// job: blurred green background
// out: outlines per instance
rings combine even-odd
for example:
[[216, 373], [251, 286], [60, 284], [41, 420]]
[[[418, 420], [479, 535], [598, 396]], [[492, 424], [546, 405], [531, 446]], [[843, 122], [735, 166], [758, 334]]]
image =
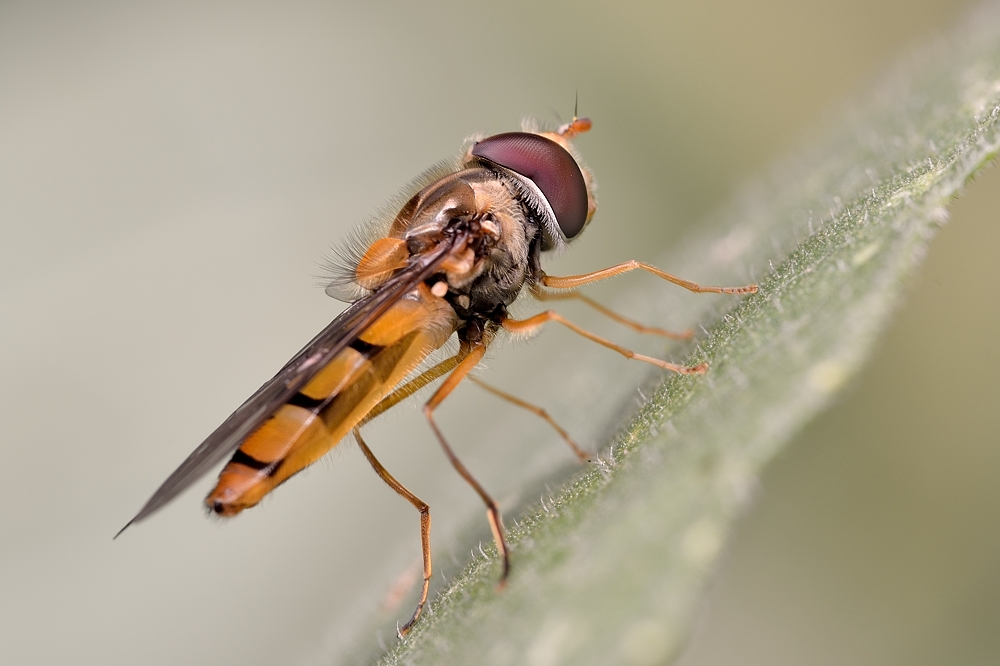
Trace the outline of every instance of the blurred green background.
[[[550, 264], [553, 274], [588, 270], [631, 258], [649, 261], [749, 177], [805, 141], [872, 85], [886, 64], [946, 29], [968, 8], [965, 2], [822, 3], [524, 3], [346, 4], [0, 2], [0, 421], [5, 427], [0, 510], [0, 663], [329, 663], [349, 644], [392, 640], [392, 627], [409, 609], [386, 611], [382, 631], [354, 635], [418, 556], [416, 516], [373, 476], [358, 452], [346, 447], [231, 524], [204, 518], [199, 504], [209, 480], [113, 543], [111, 537], [194, 446], [337, 312], [340, 306], [312, 286], [326, 250], [420, 170], [456, 152], [467, 134], [511, 130], [523, 115], [571, 117], [574, 95], [596, 127], [577, 144], [599, 180], [599, 217], [570, 253]], [[1000, 657], [998, 388], [1000, 321], [991, 291], [1000, 282], [997, 172], [986, 172], [955, 208], [875, 359], [835, 407], [807, 428], [762, 479], [757, 503], [739, 526], [706, 602], [682, 664], [999, 663]], [[445, 408], [441, 422], [468, 463], [507, 507], [515, 504], [523, 487], [569, 465], [569, 457], [544, 429], [469, 388]], [[456, 537], [482, 515], [476, 499], [448, 468], [415, 409], [402, 409], [371, 430], [368, 439], [386, 465], [434, 508], [434, 548], [441, 569], [460, 561], [471, 545]], [[560, 405], [561, 360], [584, 364], [603, 354], [553, 331], [529, 345], [506, 348], [489, 361], [491, 381], [547, 406], [572, 431], [574, 409], [613, 409], [633, 393], [645, 370], [623, 366], [590, 405]], [[594, 290], [609, 301], [630, 277]], [[598, 433], [573, 433], [591, 447]]]

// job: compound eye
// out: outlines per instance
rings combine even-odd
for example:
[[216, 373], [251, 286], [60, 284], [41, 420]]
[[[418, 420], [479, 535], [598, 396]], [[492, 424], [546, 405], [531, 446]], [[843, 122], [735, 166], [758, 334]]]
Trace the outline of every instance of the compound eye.
[[472, 149], [472, 155], [506, 168], [530, 179], [544, 195], [556, 217], [556, 221], [564, 237], [568, 240], [580, 233], [586, 223], [588, 212], [588, 196], [586, 183], [581, 170], [574, 157], [555, 141], [536, 134], [517, 132], [511, 132], [489, 137], [477, 143]]

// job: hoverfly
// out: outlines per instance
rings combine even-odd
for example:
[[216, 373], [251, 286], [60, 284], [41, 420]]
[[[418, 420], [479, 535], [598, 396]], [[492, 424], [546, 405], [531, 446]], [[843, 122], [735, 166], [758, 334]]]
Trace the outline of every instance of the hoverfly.
[[[529, 130], [494, 135], [475, 141], [452, 163], [428, 170], [412, 185], [405, 203], [377, 236], [326, 290], [336, 296], [346, 284], [359, 294], [353, 302], [196, 448], [155, 492], [125, 528], [164, 506], [225, 458], [231, 456], [205, 501], [210, 511], [227, 518], [253, 506], [284, 481], [322, 457], [351, 433], [378, 476], [420, 512], [423, 582], [419, 603], [399, 635], [405, 634], [418, 619], [427, 600], [431, 571], [429, 506], [398, 482], [378, 461], [359, 433], [361, 426], [438, 378], [447, 376], [424, 406], [423, 413], [451, 464], [482, 499], [502, 564], [501, 585], [509, 575], [510, 559], [498, 505], [453, 452], [434, 420], [434, 411], [467, 376], [491, 392], [548, 420], [584, 462], [589, 457], [539, 408], [469, 376], [499, 333], [530, 334], [553, 320], [622, 355], [682, 374], [705, 373], [707, 365], [681, 366], [635, 353], [585, 330], [550, 309], [520, 321], [509, 316], [508, 307], [526, 289], [539, 300], [577, 298], [636, 330], [680, 337], [690, 336], [641, 326], [571, 290], [639, 268], [692, 291], [737, 294], [755, 293], [757, 286], [705, 287], [634, 260], [581, 276], [548, 276], [541, 267], [542, 252], [562, 250], [583, 231], [596, 209], [591, 173], [580, 162], [570, 140], [592, 127], [588, 118], [575, 118], [553, 132]], [[454, 335], [458, 338], [458, 352], [428, 369], [422, 363]]]

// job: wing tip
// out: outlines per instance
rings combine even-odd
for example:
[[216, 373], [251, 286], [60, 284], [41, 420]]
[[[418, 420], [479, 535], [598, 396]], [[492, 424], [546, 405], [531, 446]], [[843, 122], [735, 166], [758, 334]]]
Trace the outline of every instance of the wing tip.
[[126, 523], [113, 537], [113, 540], [115, 540], [130, 526], [140, 517], [138, 515]]

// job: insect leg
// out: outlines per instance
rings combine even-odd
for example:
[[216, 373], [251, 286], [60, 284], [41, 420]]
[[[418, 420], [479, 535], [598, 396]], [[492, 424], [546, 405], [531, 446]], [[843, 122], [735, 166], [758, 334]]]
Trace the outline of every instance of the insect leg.
[[545, 286], [555, 289], [571, 289], [638, 269], [644, 270], [672, 283], [694, 292], [701, 293], [707, 292], [714, 293], [739, 294], [756, 293], [758, 289], [756, 283], [739, 287], [729, 287], [703, 286], [696, 283], [673, 275], [660, 270], [653, 266], [635, 260], [631, 260], [621, 264], [590, 273], [572, 276], [558, 277], [543, 275], [540, 282]]
[[411, 618], [398, 632], [401, 637], [405, 635], [419, 618], [428, 596], [430, 579], [432, 575], [432, 564], [430, 544], [430, 535], [431, 519], [429, 506], [400, 483], [383, 467], [363, 440], [357, 428], [355, 428], [353, 434], [359, 446], [370, 464], [378, 476], [396, 492], [413, 505], [420, 512], [421, 543], [423, 563], [423, 584], [420, 599]]
[[499, 585], [504, 586], [510, 569], [508, 549], [504, 538], [500, 512], [496, 502], [471, 474], [458, 458], [443, 436], [434, 419], [433, 412], [448, 396], [479, 362], [485, 354], [487, 344], [481, 343], [473, 344], [463, 343], [459, 354], [462, 358], [455, 368], [424, 406], [424, 414], [447, 457], [455, 469], [478, 494], [487, 507], [487, 516], [499, 554], [504, 564]]
[[570, 447], [581, 462], [590, 462], [591, 455], [582, 450], [564, 429], [558, 425], [544, 409], [530, 403], [526, 402], [487, 383], [474, 376], [470, 375], [468, 379], [485, 390], [510, 403], [534, 413], [552, 426]]
[[380, 401], [364, 418], [358, 425], [362, 425], [380, 415], [404, 400], [435, 380], [453, 370], [462, 357], [460, 353], [443, 361], [428, 369], [402, 386], [396, 389]]
[[513, 333], [530, 334], [549, 321], [555, 321], [562, 324], [580, 335], [617, 352], [628, 358], [646, 362], [680, 374], [703, 374], [707, 369], [707, 364], [703, 363], [696, 366], [684, 366], [670, 363], [651, 357], [639, 354], [583, 329], [569, 321], [553, 310], [549, 310], [524, 320], [505, 319], [502, 324], [503, 328]]
[[536, 283], [531, 285], [530, 290], [531, 295], [538, 301], [579, 300], [583, 302], [609, 318], [640, 333], [658, 335], [677, 340], [688, 340], [694, 335], [691, 329], [680, 332], [676, 332], [654, 327], [647, 326], [619, 314], [584, 295], [574, 291], [559, 293], [544, 290]]

